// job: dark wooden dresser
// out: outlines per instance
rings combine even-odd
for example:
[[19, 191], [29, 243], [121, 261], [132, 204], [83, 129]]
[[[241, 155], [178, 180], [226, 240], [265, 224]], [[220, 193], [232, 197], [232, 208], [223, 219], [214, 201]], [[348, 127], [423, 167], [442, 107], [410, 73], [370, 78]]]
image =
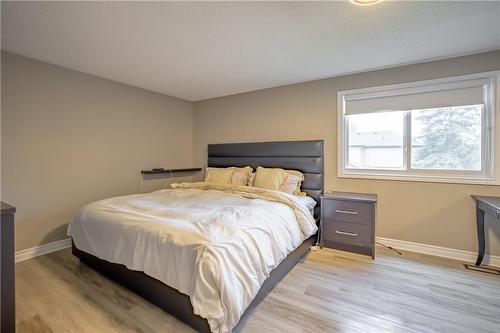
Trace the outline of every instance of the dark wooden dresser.
[[370, 256], [374, 259], [375, 253], [374, 249], [375, 241], [375, 221], [377, 196], [373, 194], [364, 194], [340, 192], [325, 193], [321, 197], [321, 220], [320, 245], [323, 246]]
[[15, 332], [15, 265], [14, 232], [14, 218], [15, 208], [5, 203], [1, 202], [0, 240], [0, 333], [11, 333]]

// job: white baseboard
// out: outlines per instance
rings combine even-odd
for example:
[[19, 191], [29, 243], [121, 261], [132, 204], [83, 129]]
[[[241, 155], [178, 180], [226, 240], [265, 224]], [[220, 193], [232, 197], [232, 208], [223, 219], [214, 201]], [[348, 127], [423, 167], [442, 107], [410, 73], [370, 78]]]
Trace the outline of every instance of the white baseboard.
[[[442, 257], [470, 263], [474, 263], [478, 254], [474, 252], [436, 246], [399, 240], [380, 237], [376, 237], [376, 241], [382, 244], [401, 250]], [[17, 262], [33, 258], [39, 256], [71, 247], [71, 238], [67, 238], [62, 240], [27, 249], [16, 252], [15, 262]], [[485, 255], [483, 262], [483, 264], [495, 267], [500, 267], [500, 256]]]
[[[393, 239], [378, 237], [376, 237], [376, 241], [382, 244], [392, 247], [396, 249], [430, 255], [447, 258], [469, 263], [475, 263], [478, 254], [475, 252], [461, 250], [436, 246]], [[486, 255], [485, 256], [482, 264], [500, 268], [500, 256]]]
[[15, 261], [18, 262], [29, 259], [46, 254], [64, 249], [70, 247], [71, 247], [71, 238], [67, 238], [62, 240], [53, 242], [30, 248], [19, 251], [16, 252], [15, 257]]

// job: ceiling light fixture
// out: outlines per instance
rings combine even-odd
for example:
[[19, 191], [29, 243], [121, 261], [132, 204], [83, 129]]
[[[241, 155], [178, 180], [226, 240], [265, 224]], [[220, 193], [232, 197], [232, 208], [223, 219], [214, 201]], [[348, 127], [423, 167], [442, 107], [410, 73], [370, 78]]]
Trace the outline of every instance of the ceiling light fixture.
[[348, 0], [352, 3], [356, 5], [366, 6], [369, 5], [373, 5], [382, 1], [383, 0]]

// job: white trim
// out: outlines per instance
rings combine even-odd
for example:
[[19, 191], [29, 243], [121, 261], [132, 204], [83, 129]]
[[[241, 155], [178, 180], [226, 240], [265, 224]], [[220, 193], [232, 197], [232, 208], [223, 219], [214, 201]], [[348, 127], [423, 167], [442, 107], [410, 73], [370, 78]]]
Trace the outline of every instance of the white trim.
[[361, 179], [383, 180], [398, 181], [420, 182], [439, 183], [456, 184], [479, 185], [491, 185], [496, 186], [500, 185], [500, 180], [480, 179], [476, 178], [456, 177], [447, 177], [437, 176], [433, 177], [429, 176], [422, 176], [414, 174], [410, 175], [399, 175], [379, 172], [378, 170], [371, 173], [360, 172], [354, 173], [346, 173], [337, 176], [340, 178]]
[[353, 101], [387, 97], [400, 96], [442, 91], [483, 86], [491, 84], [491, 78], [497, 75], [497, 71], [492, 72], [468, 75], [437, 79], [390, 85], [373, 87], [346, 91], [341, 91], [345, 96], [345, 101]]
[[[474, 263], [477, 257], [477, 253], [469, 251], [424, 244], [380, 237], [376, 237], [376, 241], [384, 245], [392, 247], [396, 249], [413, 252], [447, 258], [469, 263]], [[485, 255], [484, 259], [482, 264], [500, 268], [500, 256], [489, 255]]]
[[[432, 182], [489, 185], [500, 185], [500, 152], [496, 148], [500, 143], [500, 126], [495, 126], [495, 118], [499, 117], [500, 109], [500, 70], [488, 72], [430, 80], [342, 91], [337, 91], [337, 133], [338, 137], [337, 164], [337, 177], [343, 178], [380, 179], [386, 180]], [[475, 83], [485, 83], [484, 95], [483, 128], [482, 148], [483, 152], [482, 162], [484, 166], [482, 172], [464, 171], [452, 171], [444, 173], [433, 170], [421, 170], [417, 171], [409, 169], [401, 170], [379, 170], [347, 169], [345, 163], [348, 158], [348, 152], [345, 146], [348, 140], [347, 119], [344, 115], [347, 99], [362, 97], [384, 96], [399, 93], [418, 92], [436, 88], [445, 89], [463, 85], [469, 85]], [[491, 156], [487, 156], [486, 151], [492, 151]]]
[[463, 87], [470, 87], [470, 82], [464, 83], [456, 82], [459, 81], [465, 81], [478, 80], [483, 83], [487, 82], [491, 82], [492, 77], [500, 75], [500, 70], [485, 72], [478, 73], [447, 77], [436, 79], [427, 80], [403, 83], [398, 83], [389, 85], [385, 85], [366, 88], [347, 90], [338, 92], [341, 96], [353, 94], [369, 94], [368, 97], [379, 97], [393, 95], [391, 92], [390, 94], [386, 91], [406, 89], [411, 89], [410, 93], [416, 93], [429, 91], [429, 86], [434, 85], [443, 85], [448, 88]]
[[[477, 253], [468, 251], [425, 244], [387, 238], [381, 237], [376, 237], [376, 241], [384, 245], [392, 247], [401, 250], [441, 257], [460, 261], [474, 263], [477, 257]], [[22, 261], [71, 247], [71, 238], [67, 238], [62, 240], [23, 250], [16, 252], [15, 262], [19, 262]], [[489, 255], [485, 255], [483, 262], [483, 264], [495, 267], [500, 267], [500, 256]]]
[[53, 242], [30, 248], [22, 250], [16, 252], [15, 257], [15, 262], [19, 262], [53, 252], [61, 250], [67, 248], [71, 247], [71, 238], [67, 238], [62, 240]]

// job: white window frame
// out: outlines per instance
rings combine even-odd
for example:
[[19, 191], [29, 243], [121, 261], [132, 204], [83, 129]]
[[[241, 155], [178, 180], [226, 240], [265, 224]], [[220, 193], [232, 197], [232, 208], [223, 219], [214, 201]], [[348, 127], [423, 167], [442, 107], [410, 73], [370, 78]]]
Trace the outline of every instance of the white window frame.
[[[489, 72], [431, 80], [343, 91], [337, 92], [337, 104], [338, 154], [337, 158], [338, 164], [338, 178], [347, 178], [377, 179], [411, 181], [437, 182], [494, 185], [500, 185], [500, 155], [498, 147], [500, 147], [500, 126], [495, 126], [495, 120], [500, 118], [499, 113], [500, 89], [499, 85], [500, 79], [500, 71]], [[403, 169], [361, 169], [347, 168], [348, 154], [348, 119], [345, 115], [346, 100], [393, 96], [411, 93], [420, 93], [433, 91], [433, 86], [439, 85], [439, 90], [443, 90], [443, 86], [451, 89], [469, 86], [471, 81], [483, 83], [483, 91], [484, 105], [482, 117], [482, 144], [481, 171], [435, 170], [407, 168], [411, 156], [410, 131], [411, 124], [408, 118], [412, 116], [408, 111], [405, 116], [404, 146], [406, 150]]]

